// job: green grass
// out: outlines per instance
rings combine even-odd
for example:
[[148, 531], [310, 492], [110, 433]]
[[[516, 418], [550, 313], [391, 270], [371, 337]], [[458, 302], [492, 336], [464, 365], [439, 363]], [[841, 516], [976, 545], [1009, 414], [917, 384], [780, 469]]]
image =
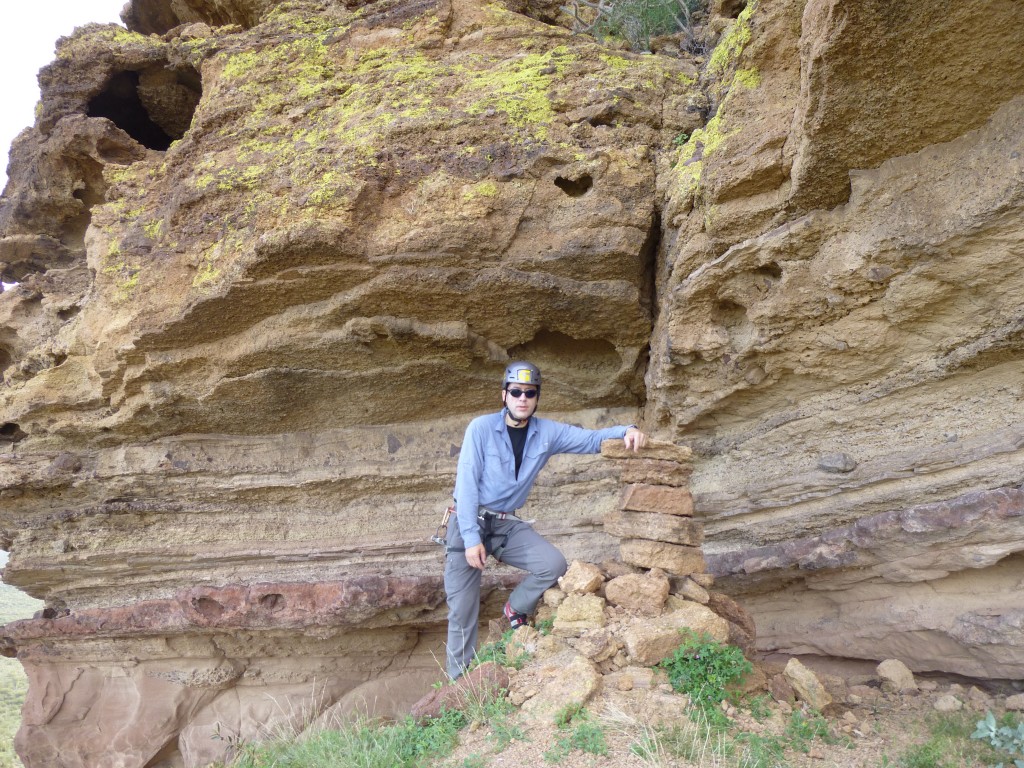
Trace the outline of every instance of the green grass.
[[513, 638], [515, 630], [510, 628], [496, 642], [483, 644], [477, 651], [470, 668], [474, 668], [488, 661], [492, 661], [503, 667], [509, 667], [519, 670], [529, 661], [529, 654], [522, 652], [515, 653], [514, 655], [509, 653], [509, 643]]
[[[960, 711], [953, 713], [933, 713], [924, 719], [924, 740], [905, 749], [891, 764], [897, 768], [972, 768], [976, 766], [993, 766], [999, 763], [1000, 754], [988, 744], [971, 738], [977, 723], [977, 713]], [[1005, 764], [1012, 767], [1012, 759]]]
[[581, 706], [570, 706], [560, 711], [556, 716], [556, 723], [560, 732], [554, 745], [544, 753], [545, 761], [558, 764], [574, 751], [603, 756], [608, 754], [607, 743], [603, 729], [591, 720], [588, 711]]
[[[22, 764], [14, 752], [13, 741], [16, 732], [20, 725], [21, 711], [27, 691], [27, 679], [21, 664], [17, 660], [0, 657], [0, 768], [22, 768]], [[21, 619], [31, 618], [36, 611], [41, 610], [43, 603], [30, 597], [16, 588], [0, 582], [0, 623], [4, 624]]]
[[467, 723], [463, 713], [447, 712], [421, 726], [411, 718], [389, 725], [358, 723], [336, 730], [325, 730], [304, 739], [283, 738], [256, 746], [242, 746], [238, 755], [231, 764], [232, 768], [338, 768], [424, 768], [436, 759], [450, 754], [457, 742], [457, 733]]
[[20, 590], [7, 584], [0, 583], [0, 623], [5, 624], [17, 620], [31, 618], [35, 612], [41, 610], [43, 606], [42, 602], [31, 597]]

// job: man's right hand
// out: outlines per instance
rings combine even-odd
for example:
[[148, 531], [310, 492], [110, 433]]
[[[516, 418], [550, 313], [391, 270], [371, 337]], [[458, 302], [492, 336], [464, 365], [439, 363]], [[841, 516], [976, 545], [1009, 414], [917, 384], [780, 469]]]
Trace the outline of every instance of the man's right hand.
[[487, 555], [485, 546], [482, 543], [466, 549], [465, 554], [467, 562], [470, 566], [479, 570], [484, 570]]

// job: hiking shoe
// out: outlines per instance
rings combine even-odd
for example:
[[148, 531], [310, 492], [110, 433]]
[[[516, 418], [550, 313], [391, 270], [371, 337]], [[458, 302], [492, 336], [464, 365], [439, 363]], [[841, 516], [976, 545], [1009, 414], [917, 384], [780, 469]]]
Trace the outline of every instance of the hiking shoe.
[[516, 612], [511, 606], [510, 602], [506, 602], [503, 611], [505, 617], [509, 622], [512, 630], [525, 625], [528, 623], [528, 615]]

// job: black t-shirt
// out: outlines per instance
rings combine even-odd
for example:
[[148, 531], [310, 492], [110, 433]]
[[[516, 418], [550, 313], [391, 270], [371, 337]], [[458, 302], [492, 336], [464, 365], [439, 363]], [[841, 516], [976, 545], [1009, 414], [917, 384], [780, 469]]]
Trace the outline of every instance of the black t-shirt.
[[527, 432], [527, 424], [520, 428], [513, 427], [507, 424], [506, 426], [511, 442], [515, 460], [515, 474], [517, 479], [522, 462]]

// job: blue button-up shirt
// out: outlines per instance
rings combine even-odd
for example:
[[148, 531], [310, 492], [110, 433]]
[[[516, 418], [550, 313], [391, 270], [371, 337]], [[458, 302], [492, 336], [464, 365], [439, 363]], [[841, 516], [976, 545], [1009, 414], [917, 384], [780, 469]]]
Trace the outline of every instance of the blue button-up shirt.
[[551, 456], [561, 453], [598, 454], [602, 440], [623, 437], [629, 427], [619, 426], [596, 430], [590, 430], [536, 417], [530, 418], [518, 479], [515, 470], [515, 460], [502, 411], [478, 417], [468, 425], [460, 452], [455, 489], [455, 496], [459, 529], [467, 549], [481, 543], [478, 518], [479, 507], [501, 512], [513, 512], [524, 504], [538, 474]]

